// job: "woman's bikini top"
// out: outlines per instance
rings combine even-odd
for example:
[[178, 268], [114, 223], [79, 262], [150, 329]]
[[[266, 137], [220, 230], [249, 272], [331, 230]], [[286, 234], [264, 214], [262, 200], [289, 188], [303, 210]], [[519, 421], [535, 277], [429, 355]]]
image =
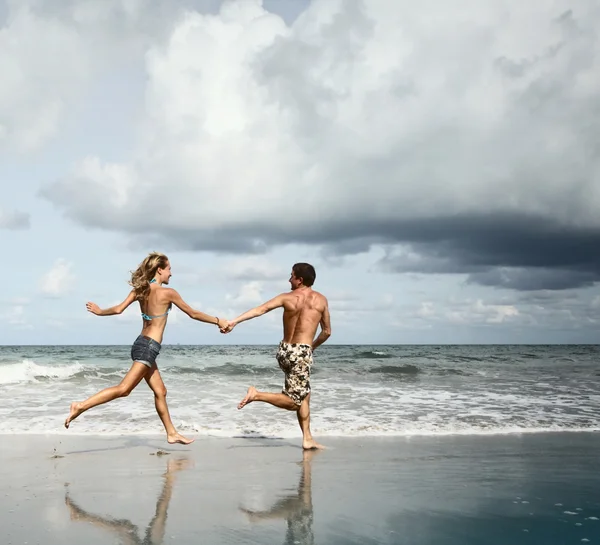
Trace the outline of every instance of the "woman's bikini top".
[[[144, 320], [150, 321], [153, 319], [161, 317], [168, 315], [171, 309], [172, 304], [170, 303], [168, 308], [166, 312], [160, 315], [155, 316], [151, 316], [146, 314], [142, 312], [141, 315]], [[156, 279], [152, 279], [149, 284], [156, 283]]]

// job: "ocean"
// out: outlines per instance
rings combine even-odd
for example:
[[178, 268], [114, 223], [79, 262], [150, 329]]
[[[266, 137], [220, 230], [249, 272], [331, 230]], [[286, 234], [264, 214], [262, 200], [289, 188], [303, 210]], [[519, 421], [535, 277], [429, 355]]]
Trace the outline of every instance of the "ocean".
[[[491, 346], [323, 345], [315, 353], [312, 381], [312, 431], [317, 438], [327, 437], [473, 435], [600, 430], [600, 347], [591, 345]], [[118, 383], [130, 367], [129, 346], [1, 346], [0, 351], [0, 434], [162, 434], [163, 428], [155, 412], [152, 393], [143, 381], [130, 396], [92, 409], [76, 420], [68, 431], [62, 426], [71, 402], [82, 400], [99, 390]], [[164, 345], [158, 363], [168, 391], [168, 401], [174, 424], [181, 433], [195, 436], [283, 438], [300, 436], [296, 420], [287, 413], [259, 402], [238, 411], [236, 406], [250, 384], [261, 390], [280, 392], [284, 378], [274, 357], [276, 346], [198, 346]]]

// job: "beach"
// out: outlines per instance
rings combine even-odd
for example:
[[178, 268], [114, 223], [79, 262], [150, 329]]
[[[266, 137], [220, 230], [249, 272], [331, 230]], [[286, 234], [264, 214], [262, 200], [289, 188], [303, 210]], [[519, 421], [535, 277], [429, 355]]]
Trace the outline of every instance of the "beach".
[[63, 425], [70, 403], [120, 381], [129, 367], [127, 346], [0, 347], [0, 533], [0, 545], [129, 544], [401, 544], [420, 545], [600, 543], [600, 386], [597, 365], [600, 348], [593, 346], [325, 346], [316, 352], [311, 394], [312, 430], [316, 439], [330, 448], [322, 452], [303, 454], [296, 416], [259, 402], [236, 409], [250, 383], [268, 391], [281, 391], [283, 376], [274, 359], [275, 346], [165, 346], [158, 364], [167, 387], [170, 411], [177, 429], [196, 440], [191, 446], [167, 445], [149, 388], [142, 383], [131, 395], [83, 413], [66, 431]]
[[303, 453], [298, 440], [288, 439], [202, 437], [190, 446], [168, 445], [161, 436], [4, 435], [0, 452], [0, 533], [3, 544], [67, 544], [148, 543], [209, 544], [244, 543], [420, 544], [511, 543], [600, 543], [600, 475], [598, 471], [599, 433], [588, 432], [497, 435], [425, 437], [328, 437], [326, 451]]

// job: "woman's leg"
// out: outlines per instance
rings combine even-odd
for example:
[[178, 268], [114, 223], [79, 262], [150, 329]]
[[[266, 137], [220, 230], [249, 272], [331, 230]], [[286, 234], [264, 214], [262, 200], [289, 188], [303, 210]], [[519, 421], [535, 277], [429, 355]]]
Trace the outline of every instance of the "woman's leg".
[[167, 391], [159, 371], [155, 362], [145, 375], [146, 381], [154, 393], [155, 403], [156, 410], [165, 428], [167, 435], [167, 441], [170, 443], [190, 444], [195, 440], [189, 439], [179, 434], [176, 430], [172, 422], [169, 412], [166, 400]]
[[72, 402], [70, 409], [70, 413], [65, 422], [65, 427], [69, 428], [70, 423], [81, 414], [91, 408], [98, 405], [103, 404], [117, 398], [128, 396], [131, 391], [135, 388], [148, 372], [148, 367], [140, 362], [133, 362], [131, 368], [121, 382], [116, 386], [106, 388], [95, 394], [83, 402]]

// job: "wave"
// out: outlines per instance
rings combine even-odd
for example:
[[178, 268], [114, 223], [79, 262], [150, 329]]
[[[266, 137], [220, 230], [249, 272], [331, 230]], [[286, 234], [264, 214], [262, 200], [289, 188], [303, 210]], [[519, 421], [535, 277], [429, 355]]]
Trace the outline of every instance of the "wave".
[[275, 371], [279, 372], [279, 368], [276, 364], [267, 367], [243, 364], [226, 363], [222, 365], [206, 367], [185, 367], [181, 366], [165, 367], [162, 372], [176, 375], [191, 375], [222, 376], [244, 376], [271, 375]]
[[456, 362], [483, 362], [484, 360], [480, 357], [475, 356], [459, 355], [454, 355], [448, 358], [448, 359], [453, 361]]
[[415, 375], [421, 373], [421, 370], [417, 367], [413, 365], [404, 365], [402, 366], [381, 366], [370, 369], [368, 372], [372, 374], [403, 375]]
[[[600, 425], [582, 426], [547, 426], [543, 427], [513, 426], [508, 425], [495, 428], [467, 427], [455, 428], [451, 427], [425, 428], [387, 429], [375, 426], [369, 427], [322, 428], [317, 431], [319, 437], [352, 438], [386, 438], [468, 436], [527, 435], [561, 433], [600, 433]], [[163, 433], [157, 425], [131, 422], [125, 423], [121, 420], [109, 425], [87, 425], [85, 430], [66, 430], [61, 426], [55, 426], [40, 422], [35, 425], [24, 426], [23, 423], [13, 426], [7, 423], [0, 424], [0, 435], [51, 435], [58, 436], [67, 435], [94, 436], [101, 437], [130, 435], [137, 436], [153, 436], [162, 437]], [[180, 421], [178, 429], [181, 433], [193, 436], [214, 437], [236, 439], [286, 439], [299, 437], [299, 432], [295, 427], [271, 429], [266, 422], [257, 429], [249, 429], [245, 427], [207, 427], [188, 422]]]
[[352, 356], [353, 359], [383, 359], [394, 358], [395, 356], [382, 351], [362, 351]]
[[522, 353], [517, 355], [519, 358], [530, 359], [541, 359], [541, 356], [538, 354], [526, 353]]
[[463, 370], [451, 368], [440, 368], [442, 369], [438, 369], [434, 370], [434, 374], [438, 375], [447, 376], [445, 375], [467, 376], [472, 376], [473, 374], [469, 372]]
[[19, 363], [4, 365], [0, 366], [0, 384], [12, 384], [26, 382], [35, 382], [46, 379], [66, 379], [74, 376], [82, 372], [83, 366], [78, 362], [68, 365], [59, 365], [55, 366], [43, 365], [39, 365], [32, 361], [26, 359]]

